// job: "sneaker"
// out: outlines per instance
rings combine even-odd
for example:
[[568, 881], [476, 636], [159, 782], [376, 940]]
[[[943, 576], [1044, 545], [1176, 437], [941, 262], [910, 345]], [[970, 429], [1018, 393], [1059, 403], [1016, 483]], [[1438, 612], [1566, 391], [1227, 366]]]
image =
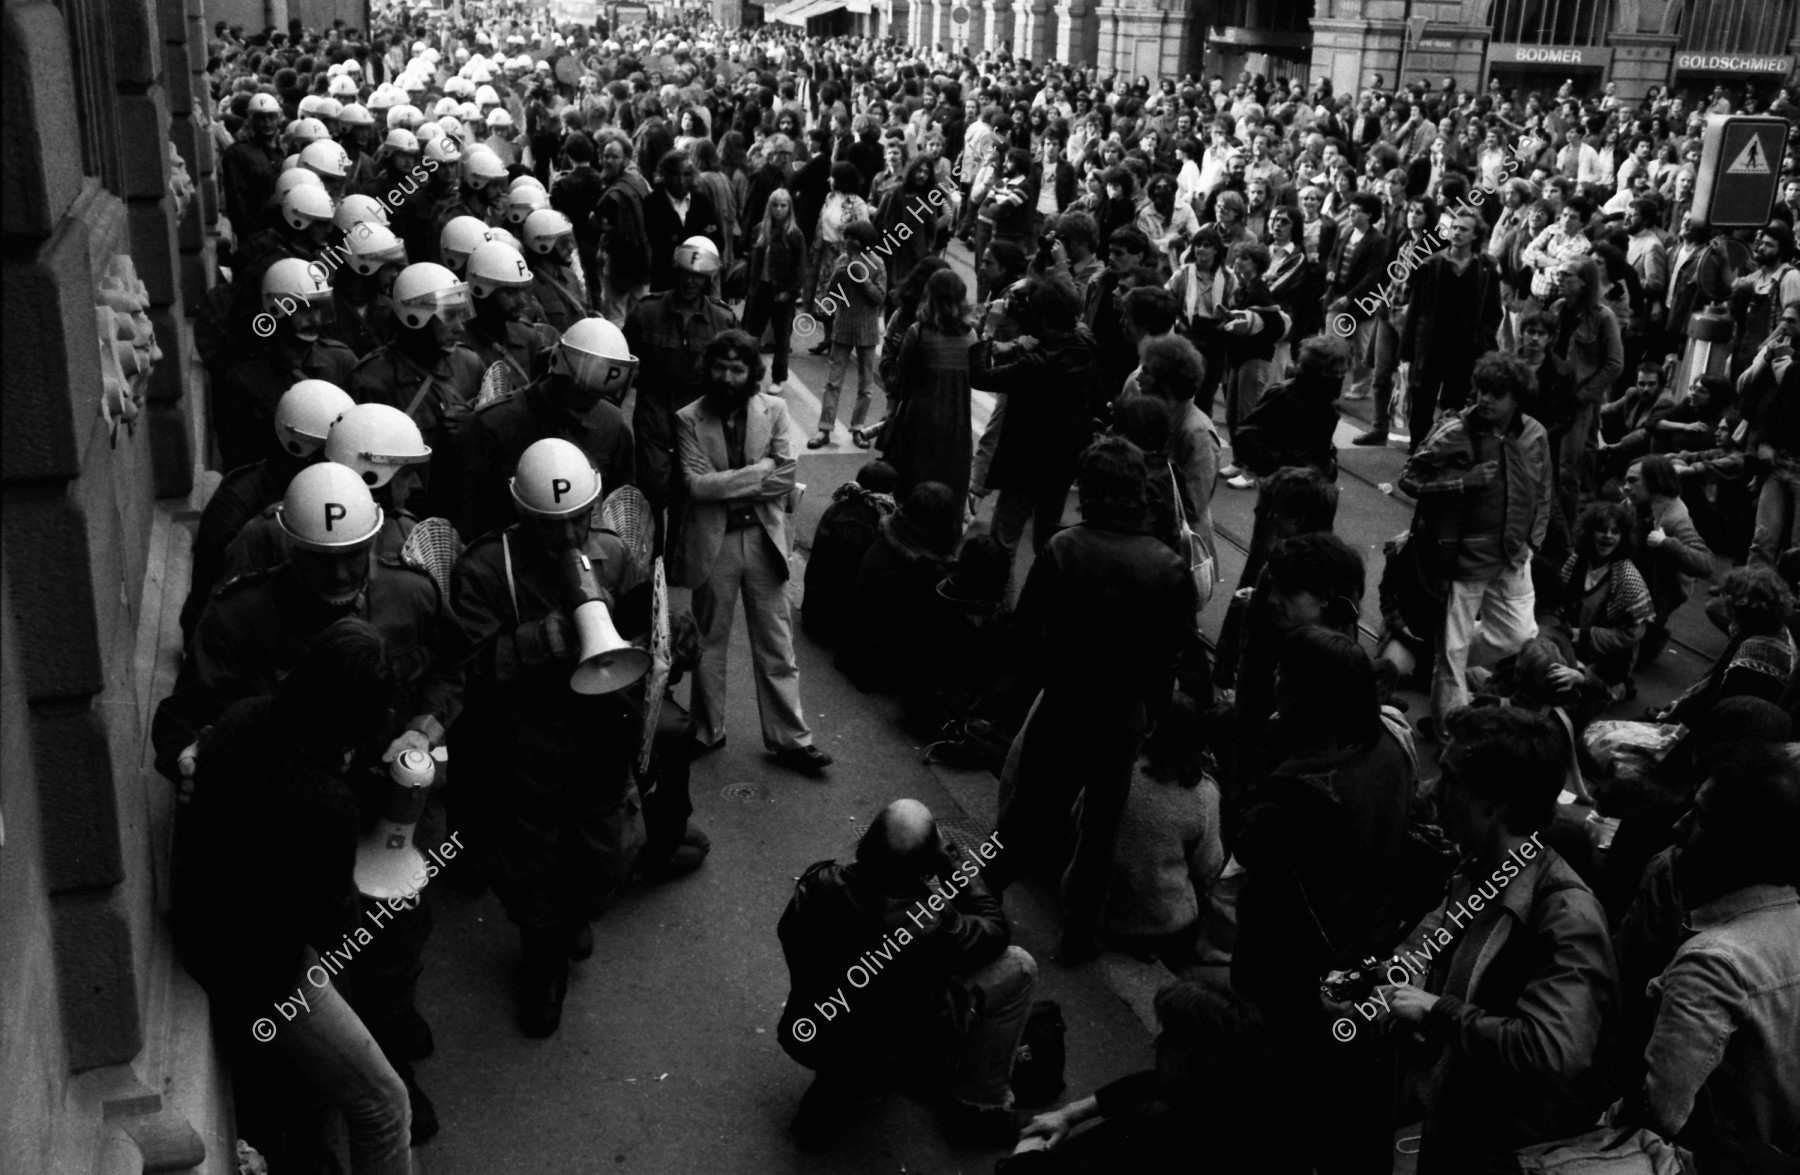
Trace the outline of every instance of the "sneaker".
[[1352, 445], [1374, 447], [1387, 445], [1389, 441], [1389, 433], [1383, 429], [1371, 429], [1353, 438]]
[[1247, 474], [1241, 474], [1227, 478], [1227, 485], [1235, 489], [1243, 490], [1256, 488], [1259, 483], [1255, 476]]
[[1357, 401], [1369, 399], [1372, 393], [1370, 389], [1366, 387], [1360, 388], [1353, 388], [1344, 394], [1339, 398], [1346, 401]]
[[1228, 479], [1239, 476], [1241, 472], [1240, 468], [1234, 463], [1224, 467], [1218, 471], [1218, 476], [1222, 478]]

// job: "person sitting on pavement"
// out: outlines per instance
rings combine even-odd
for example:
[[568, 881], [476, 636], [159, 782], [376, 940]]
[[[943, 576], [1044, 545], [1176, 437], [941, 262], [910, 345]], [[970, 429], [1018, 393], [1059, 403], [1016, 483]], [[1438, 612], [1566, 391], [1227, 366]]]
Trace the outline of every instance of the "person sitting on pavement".
[[1800, 877], [1792, 849], [1800, 830], [1800, 765], [1781, 747], [1744, 748], [1716, 769], [1677, 828], [1683, 846], [1672, 867], [1691, 936], [1681, 943], [1668, 966], [1649, 987], [1657, 1003], [1654, 1025], [1645, 1051], [1646, 1077], [1612, 1116], [1617, 1125], [1641, 1124], [1692, 1151], [1701, 1171], [1790, 1172], [1800, 1163], [1800, 1067], [1792, 1044], [1800, 1028]]
[[1556, 573], [1554, 585], [1542, 594], [1538, 622], [1540, 635], [1557, 641], [1566, 663], [1552, 671], [1552, 680], [1561, 686], [1571, 673], [1577, 678], [1591, 675], [1618, 697], [1626, 697], [1639, 643], [1655, 611], [1648, 589], [1632, 560], [1636, 543], [1634, 522], [1628, 507], [1612, 502], [1595, 502], [1583, 508], [1576, 528], [1575, 549]]
[[1687, 600], [1692, 582], [1713, 578], [1713, 554], [1699, 533], [1681, 494], [1681, 482], [1672, 458], [1657, 453], [1632, 464], [1625, 472], [1625, 490], [1635, 508], [1637, 545], [1634, 561], [1651, 595], [1654, 613], [1638, 652], [1637, 664], [1640, 669], [1656, 659], [1670, 639], [1668, 621]]
[[1618, 978], [1603, 909], [1590, 889], [1541, 837], [1555, 813], [1562, 775], [1562, 734], [1549, 719], [1507, 707], [1464, 708], [1449, 713], [1436, 800], [1444, 830], [1463, 855], [1443, 907], [1420, 923], [1398, 953], [1415, 975], [1412, 981], [1377, 988], [1382, 1018], [1399, 1038], [1403, 1061], [1420, 1075], [1424, 1117], [1418, 1174], [1517, 1171], [1517, 1149], [1583, 1133], [1607, 1102], [1601, 1045], [1618, 1004]]
[[1113, 870], [1101, 916], [1102, 934], [1111, 943], [1142, 958], [1160, 958], [1176, 973], [1201, 961], [1196, 944], [1206, 897], [1226, 861], [1220, 838], [1220, 798], [1218, 784], [1206, 767], [1201, 717], [1193, 701], [1177, 693], [1164, 717], [1145, 737], [1134, 773], [1133, 784], [1120, 824]]
[[854, 591], [858, 615], [840, 644], [839, 668], [864, 692], [894, 691], [907, 700], [930, 694], [935, 682], [937, 668], [918, 656], [924, 642], [930, 640], [931, 620], [938, 596], [936, 590], [961, 538], [963, 509], [962, 495], [938, 482], [924, 482], [915, 487], [895, 513], [882, 520], [875, 539], [864, 555]]
[[1794, 595], [1788, 583], [1773, 569], [1766, 567], [1744, 567], [1731, 571], [1722, 582], [1721, 595], [1729, 625], [1728, 645], [1707, 672], [1665, 709], [1647, 714], [1653, 721], [1692, 724], [1727, 697], [1754, 696], [1780, 704], [1800, 665], [1800, 653], [1787, 625], [1794, 608]]
[[833, 647], [844, 638], [857, 614], [855, 588], [864, 555], [875, 541], [882, 524], [897, 509], [893, 495], [898, 475], [888, 463], [877, 460], [864, 463], [853, 481], [844, 482], [834, 492], [815, 529], [806, 568], [801, 624], [807, 635], [820, 644]]
[[1261, 1171], [1271, 1130], [1269, 1107], [1278, 1103], [1267, 1058], [1265, 1026], [1255, 1007], [1227, 987], [1205, 979], [1182, 978], [1160, 988], [1154, 1006], [1159, 1030], [1154, 1042], [1155, 1067], [1123, 1077], [1054, 1111], [1038, 1115], [1025, 1128], [1014, 1154], [996, 1163], [995, 1175], [1088, 1175], [1124, 1171], [1140, 1175], [1167, 1175], [1195, 1168], [1196, 1124], [1209, 1123], [1204, 1144], [1207, 1168], [1220, 1171]]
[[[800, 877], [777, 927], [792, 986], [776, 1034], [788, 1056], [817, 1074], [792, 1124], [797, 1137], [809, 1149], [830, 1144], [858, 1097], [897, 1075], [906, 1062], [932, 1070], [945, 1059], [956, 1066], [944, 1104], [946, 1132], [971, 1142], [1010, 1142], [1016, 1135], [1009, 1075], [1030, 1008], [1037, 967], [1030, 953], [1011, 943], [1011, 929], [999, 897], [989, 889], [982, 871], [1006, 846], [992, 837], [969, 854], [944, 837], [931, 810], [913, 798], [887, 804], [860, 839], [853, 862], [817, 861]], [[877, 974], [879, 978], [846, 994], [846, 976]]]

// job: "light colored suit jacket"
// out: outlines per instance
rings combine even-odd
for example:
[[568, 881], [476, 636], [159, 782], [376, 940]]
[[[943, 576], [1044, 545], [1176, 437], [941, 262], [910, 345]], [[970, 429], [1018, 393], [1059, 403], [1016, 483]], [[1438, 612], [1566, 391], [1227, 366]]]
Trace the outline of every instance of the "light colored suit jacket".
[[[680, 547], [674, 554], [673, 581], [678, 586], [695, 588], [707, 582], [726, 534], [728, 502], [755, 498], [759, 520], [785, 561], [790, 553], [787, 510], [792, 500], [797, 465], [792, 446], [787, 405], [781, 397], [760, 391], [746, 405], [745, 468], [732, 470], [722, 418], [713, 412], [704, 397], [679, 410], [676, 417], [677, 452], [688, 491]], [[763, 458], [773, 458], [776, 470], [767, 474], [754, 468]]]

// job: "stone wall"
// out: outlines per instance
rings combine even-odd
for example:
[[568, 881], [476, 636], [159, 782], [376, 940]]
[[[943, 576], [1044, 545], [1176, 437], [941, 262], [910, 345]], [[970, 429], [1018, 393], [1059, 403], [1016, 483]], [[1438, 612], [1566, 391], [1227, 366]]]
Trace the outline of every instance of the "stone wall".
[[[6, 114], [0, 146], [5, 251], [0, 269], [8, 325], [0, 340], [0, 407], [7, 425], [0, 433], [0, 595], [5, 605], [0, 646], [0, 809], [6, 844], [0, 855], [0, 1095], [10, 1126], [0, 1138], [0, 1171], [234, 1169], [204, 1009], [170, 953], [158, 863], [167, 856], [168, 786], [150, 787], [142, 763], [154, 661], [139, 646], [160, 632], [162, 591], [153, 534], [169, 532], [162, 500], [185, 498], [193, 484], [193, 366], [186, 304], [204, 291], [211, 266], [207, 226], [217, 217], [210, 144], [193, 109], [205, 45], [189, 46], [206, 19], [200, 0], [71, 0], [61, 7], [36, 0], [8, 0], [0, 46]], [[171, 196], [170, 144], [203, 191], [181, 206]], [[129, 272], [141, 281], [142, 300], [102, 285]], [[103, 297], [138, 314], [96, 314]], [[195, 1100], [175, 1095], [195, 1082], [211, 1092]], [[198, 1063], [170, 1041], [199, 1042]]]

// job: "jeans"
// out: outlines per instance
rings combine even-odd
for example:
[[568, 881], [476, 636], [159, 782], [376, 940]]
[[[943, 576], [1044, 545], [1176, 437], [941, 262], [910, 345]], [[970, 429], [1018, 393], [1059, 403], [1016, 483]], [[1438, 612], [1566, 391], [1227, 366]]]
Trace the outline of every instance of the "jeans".
[[605, 273], [597, 284], [601, 287], [601, 298], [597, 308], [603, 318], [617, 326], [622, 327], [626, 319], [642, 298], [649, 294], [648, 281], [632, 286], [623, 286], [614, 282], [610, 273]]
[[1264, 393], [1277, 376], [1272, 360], [1246, 359], [1231, 370], [1228, 377], [1227, 425], [1232, 435], [1245, 417], [1253, 410]]
[[977, 444], [972, 467], [971, 492], [978, 496], [985, 495], [987, 477], [998, 443], [1003, 425], [1007, 397], [1006, 393], [997, 393], [994, 398], [994, 406], [986, 426]]
[[1504, 570], [1488, 579], [1452, 580], [1444, 625], [1438, 637], [1432, 692], [1432, 710], [1439, 722], [1451, 711], [1469, 703], [1466, 675], [1469, 666], [1487, 666], [1515, 653], [1538, 634], [1534, 613], [1535, 596], [1528, 563]]
[[856, 344], [834, 341], [830, 353], [826, 385], [822, 394], [818, 429], [829, 433], [836, 424], [838, 405], [847, 366], [853, 352], [857, 362], [857, 395], [850, 425], [852, 429], [860, 428], [865, 422], [872, 402], [871, 375], [878, 348], [873, 344]]
[[1400, 357], [1399, 334], [1389, 317], [1389, 313], [1385, 308], [1370, 320], [1369, 339], [1369, 357], [1372, 362], [1372, 380], [1375, 399], [1372, 426], [1384, 430], [1389, 427], [1395, 375]]
[[706, 583], [693, 590], [692, 611], [701, 634], [701, 655], [693, 686], [691, 711], [698, 741], [711, 746], [725, 737], [727, 655], [739, 596], [743, 596], [755, 674], [757, 702], [765, 747], [774, 751], [810, 744], [813, 736], [802, 716], [799, 692], [799, 673], [794, 653], [790, 605], [786, 593], [787, 573], [773, 542], [761, 525], [727, 531]]
[[[267, 1047], [274, 1050], [298, 1072], [301, 1081], [326, 1104], [341, 1110], [348, 1131], [352, 1175], [410, 1175], [410, 1105], [405, 1087], [362, 1022], [329, 982], [315, 987], [305, 971], [318, 966], [318, 956], [309, 948], [297, 986], [304, 988], [308, 1006], [291, 1021], [282, 1023]], [[324, 974], [322, 967], [311, 974]]]
[[1012, 1108], [1010, 1080], [1014, 1058], [1030, 1011], [1037, 972], [1036, 960], [1020, 946], [1009, 946], [997, 959], [957, 980], [973, 994], [980, 1014], [965, 1038], [957, 1059], [950, 1097], [977, 1108]]
[[778, 301], [773, 286], [759, 282], [751, 292], [744, 319], [744, 330], [754, 338], [760, 339], [763, 329], [772, 325], [774, 353], [771, 368], [772, 384], [784, 384], [788, 377], [791, 345], [797, 304], [793, 299]]
[[1598, 405], [1585, 405], [1580, 409], [1563, 437], [1557, 454], [1559, 499], [1570, 533], [1575, 530], [1580, 499], [1591, 481], [1589, 477], [1590, 457], [1598, 421]]
[[1756, 505], [1754, 531], [1747, 564], [1773, 568], [1783, 552], [1800, 544], [1800, 464], [1778, 457], [1765, 476]]

